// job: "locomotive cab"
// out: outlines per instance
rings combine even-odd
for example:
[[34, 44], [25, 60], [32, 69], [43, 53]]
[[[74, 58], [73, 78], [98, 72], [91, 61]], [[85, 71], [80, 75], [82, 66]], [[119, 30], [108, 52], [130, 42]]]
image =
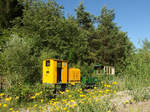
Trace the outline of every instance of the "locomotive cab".
[[68, 64], [66, 60], [49, 59], [48, 59], [44, 59], [46, 60], [43, 60], [43, 67], [42, 82], [44, 84], [65, 84], [72, 83], [70, 84], [80, 83], [80, 69], [76, 68], [69, 68], [68, 70]]

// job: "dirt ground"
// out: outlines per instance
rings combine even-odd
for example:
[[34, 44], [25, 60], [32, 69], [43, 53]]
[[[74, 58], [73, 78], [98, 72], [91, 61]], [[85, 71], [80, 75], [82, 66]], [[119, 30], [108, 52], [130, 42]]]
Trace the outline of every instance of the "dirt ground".
[[117, 112], [150, 112], [150, 100], [147, 100], [149, 101], [135, 103], [133, 104], [126, 104], [122, 105], [118, 108]]
[[150, 112], [150, 100], [146, 101], [138, 102], [137, 103], [133, 102], [131, 103], [127, 101], [131, 101], [133, 100], [133, 96], [132, 98], [129, 94], [130, 91], [120, 91], [122, 92], [118, 92], [115, 97], [111, 100], [112, 103], [116, 109], [116, 112]]

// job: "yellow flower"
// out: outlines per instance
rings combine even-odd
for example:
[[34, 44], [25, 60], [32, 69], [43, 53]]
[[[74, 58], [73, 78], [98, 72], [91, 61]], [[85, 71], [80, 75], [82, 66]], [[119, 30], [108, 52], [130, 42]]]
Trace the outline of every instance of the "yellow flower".
[[81, 90], [80, 93], [83, 93]]
[[72, 105], [69, 105], [69, 107], [72, 107]]
[[107, 89], [106, 88], [106, 92], [109, 92], [111, 90]]
[[39, 96], [40, 94], [41, 93], [36, 93], [35, 96]]
[[43, 103], [43, 101], [45, 100], [41, 99], [41, 103]]
[[124, 103], [127, 104], [125, 103], [129, 103], [129, 100], [126, 100]]
[[107, 85], [108, 88], [112, 86], [111, 85]]
[[63, 94], [65, 93], [60, 91], [61, 94]]
[[74, 100], [71, 100], [71, 102], [74, 102]]
[[7, 104], [3, 104], [3, 107], [7, 107]]
[[78, 106], [76, 105], [78, 104], [73, 104], [74, 107]]
[[80, 95], [80, 97], [84, 97], [86, 95]]
[[114, 81], [112, 84], [115, 85], [118, 83]]
[[32, 107], [37, 107], [37, 104], [36, 104]]
[[65, 110], [67, 110], [66, 106], [64, 109]]
[[9, 108], [10, 111], [14, 109], [13, 108]]
[[5, 101], [9, 101], [13, 98], [10, 97], [9, 98], [5, 98]]
[[97, 89], [95, 86], [94, 89]]
[[42, 94], [44, 92], [41, 91], [38, 93]]
[[31, 99], [35, 99], [37, 97], [33, 96], [32, 95]]
[[69, 90], [66, 90], [66, 92], [69, 92]]
[[0, 97], [5, 95], [4, 94], [4, 93], [0, 93]]
[[116, 90], [114, 90], [114, 94], [116, 94]]
[[72, 95], [67, 96], [70, 97], [72, 97]]
[[107, 84], [104, 84], [105, 87], [107, 87]]
[[2, 104], [0, 102], [0, 108]]

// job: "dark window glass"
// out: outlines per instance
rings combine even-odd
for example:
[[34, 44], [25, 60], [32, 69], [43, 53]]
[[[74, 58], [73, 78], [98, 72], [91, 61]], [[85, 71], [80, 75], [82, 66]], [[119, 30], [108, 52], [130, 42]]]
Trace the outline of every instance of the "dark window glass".
[[46, 62], [46, 66], [50, 66], [50, 60], [47, 60]]

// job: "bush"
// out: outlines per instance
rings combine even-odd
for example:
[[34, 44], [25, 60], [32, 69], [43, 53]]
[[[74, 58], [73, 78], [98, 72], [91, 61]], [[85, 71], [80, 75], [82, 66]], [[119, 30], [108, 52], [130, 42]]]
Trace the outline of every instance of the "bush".
[[7, 78], [9, 81], [10, 85], [16, 85], [26, 83], [31, 83], [31, 84], [37, 81], [40, 81], [41, 78], [40, 71], [39, 67], [42, 66], [38, 63], [38, 59], [35, 54], [35, 53], [32, 52], [34, 43], [32, 40], [32, 39], [25, 38], [21, 38], [16, 35], [12, 35], [12, 38], [6, 43], [6, 47], [3, 52], [2, 54], [3, 64], [4, 62], [3, 69], [3, 73]]

